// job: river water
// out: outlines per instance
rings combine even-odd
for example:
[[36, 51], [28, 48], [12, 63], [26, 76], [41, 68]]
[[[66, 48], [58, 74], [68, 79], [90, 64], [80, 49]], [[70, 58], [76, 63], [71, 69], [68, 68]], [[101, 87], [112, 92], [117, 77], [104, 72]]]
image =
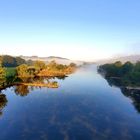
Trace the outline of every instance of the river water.
[[3, 97], [0, 101], [0, 140], [140, 140], [140, 121], [139, 104], [140, 98], [136, 100], [130, 96], [125, 96], [122, 92], [120, 88], [114, 86], [110, 86], [106, 80], [99, 74], [97, 73], [97, 69], [96, 65], [92, 65], [88, 66], [85, 66], [77, 70], [75, 73], [64, 79], [54, 79], [59, 82], [60, 87], [56, 89], [49, 89], [47, 88], [14, 86], [1, 91]]

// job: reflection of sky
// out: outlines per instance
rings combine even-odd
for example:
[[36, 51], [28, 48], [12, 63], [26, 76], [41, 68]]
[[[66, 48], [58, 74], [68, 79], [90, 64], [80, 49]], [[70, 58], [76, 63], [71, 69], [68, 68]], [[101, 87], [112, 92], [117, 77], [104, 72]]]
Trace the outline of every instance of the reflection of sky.
[[43, 89], [35, 88], [27, 95], [29, 96], [21, 97], [16, 95], [13, 88], [9, 88], [3, 92], [6, 96], [8, 100], [7, 106], [3, 109], [3, 115], [0, 119], [0, 125], [1, 139], [7, 140], [12, 139], [23, 139], [37, 140], [41, 138], [50, 140], [63, 139], [87, 139], [85, 140], [98, 139], [107, 140], [108, 138], [113, 139], [119, 139], [121, 140], [128, 139], [126, 140], [139, 138], [140, 134], [140, 120], [139, 122], [140, 116], [136, 112], [136, 111], [128, 98], [123, 95], [118, 88], [114, 88], [110, 87], [107, 83], [101, 76], [96, 73], [95, 67], [87, 67], [81, 69], [64, 80], [58, 80], [61, 86], [57, 89], [53, 89], [41, 88]]
[[139, 14], [140, 12], [140, 2], [137, 0], [132, 1], [130, 0], [124, 1], [120, 0], [116, 1], [107, 0], [106, 2], [102, 1], [90, 0], [82, 0], [73, 1], [75, 0], [67, 1], [61, 0], [59, 1], [55, 0], [51, 1], [41, 0], [40, 1], [34, 0], [26, 0], [22, 1], [16, 0], [12, 1], [10, 0], [0, 1], [0, 20], [1, 18], [0, 27], [0, 47], [1, 53], [6, 53], [16, 55], [22, 54], [25, 55], [34, 55], [47, 56], [52, 55], [66, 57], [74, 59], [80, 59], [91, 60], [110, 57], [114, 55], [137, 53], [140, 53], [140, 50], [136, 51], [139, 46], [133, 44], [139, 44], [140, 30], [139, 26], [140, 24]]

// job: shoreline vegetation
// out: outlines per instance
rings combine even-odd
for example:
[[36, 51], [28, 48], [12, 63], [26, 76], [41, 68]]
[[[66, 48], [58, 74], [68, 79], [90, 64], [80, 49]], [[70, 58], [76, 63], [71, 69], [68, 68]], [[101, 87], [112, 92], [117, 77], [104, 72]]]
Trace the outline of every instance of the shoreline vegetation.
[[[2, 89], [10, 86], [17, 85], [34, 86], [41, 87], [54, 88], [58, 88], [59, 86], [57, 82], [55, 81], [51, 81], [47, 80], [47, 83], [44, 83], [45, 78], [48, 79], [50, 79], [56, 77], [62, 78], [66, 77], [71, 74], [75, 72], [77, 68], [76, 64], [72, 63], [68, 65], [58, 64], [54, 61], [49, 62], [51, 63], [46, 63], [43, 61], [35, 61], [29, 60], [27, 61], [19, 57], [14, 57], [7, 55], [3, 55], [5, 56], [0, 56], [0, 89]], [[41, 83], [39, 80], [36, 79], [41, 79]]]
[[99, 73], [103, 75], [108, 82], [112, 85], [119, 86], [117, 87], [125, 88], [129, 90], [140, 90], [140, 62], [138, 62], [134, 64], [130, 62], [127, 62], [123, 64], [119, 61], [116, 62], [111, 64], [106, 64], [99, 66], [98, 71]]

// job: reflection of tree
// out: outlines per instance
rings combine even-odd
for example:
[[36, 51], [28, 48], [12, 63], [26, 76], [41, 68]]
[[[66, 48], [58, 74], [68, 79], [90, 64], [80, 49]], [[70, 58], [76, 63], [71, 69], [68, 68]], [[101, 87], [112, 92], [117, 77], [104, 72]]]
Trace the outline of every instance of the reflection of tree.
[[120, 88], [124, 96], [125, 95], [127, 97], [129, 97], [133, 102], [133, 104], [138, 112], [140, 113], [140, 91], [135, 89], [126, 89], [123, 85], [120, 79], [106, 78], [106, 79], [108, 82], [110, 86], [115, 86]]
[[67, 79], [67, 76], [57, 76], [56, 78], [60, 80], [65, 80], [66, 77]]
[[139, 113], [140, 113], [140, 91], [138, 90], [129, 90], [125, 88], [121, 88], [122, 93], [126, 96], [130, 98], [133, 102], [133, 104]]
[[23, 96], [27, 96], [29, 93], [30, 92], [28, 86], [22, 85], [19, 85], [15, 86], [15, 93], [18, 95]]
[[0, 115], [2, 115], [3, 108], [6, 106], [8, 101], [7, 102], [6, 95], [2, 94], [0, 94]]
[[110, 86], [114, 86], [119, 87], [123, 86], [123, 84], [121, 80], [122, 79], [117, 78], [113, 78], [105, 77], [105, 78]]

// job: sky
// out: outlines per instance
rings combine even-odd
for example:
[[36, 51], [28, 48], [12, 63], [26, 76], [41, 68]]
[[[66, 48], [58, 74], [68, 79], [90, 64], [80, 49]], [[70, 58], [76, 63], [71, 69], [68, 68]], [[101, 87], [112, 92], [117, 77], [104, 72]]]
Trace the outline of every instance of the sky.
[[91, 61], [126, 55], [136, 54], [140, 54], [140, 0], [0, 0], [0, 54], [7, 54], [16, 56], [19, 55], [23, 55], [30, 56], [34, 55], [41, 56], [58, 56], [67, 58], [75, 60], [84, 60]]

